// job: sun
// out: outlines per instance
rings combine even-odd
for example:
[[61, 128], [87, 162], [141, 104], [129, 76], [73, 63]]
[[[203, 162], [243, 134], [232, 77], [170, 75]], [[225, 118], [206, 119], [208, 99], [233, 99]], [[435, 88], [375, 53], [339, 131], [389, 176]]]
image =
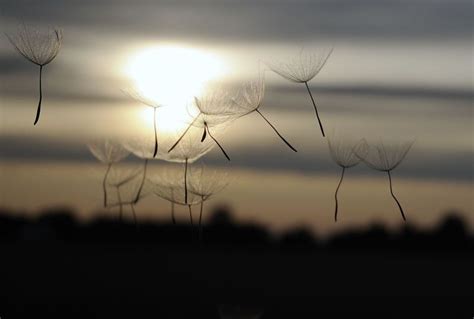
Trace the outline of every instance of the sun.
[[[210, 52], [189, 47], [173, 45], [150, 46], [140, 50], [131, 55], [125, 68], [125, 73], [133, 82], [134, 88], [143, 96], [165, 106], [159, 109], [158, 120], [160, 124], [160, 129], [169, 132], [179, 131], [189, 121], [189, 105], [194, 96], [198, 96], [205, 88], [206, 84], [219, 79], [223, 77], [227, 71], [227, 67], [220, 57]], [[144, 108], [141, 114], [142, 120], [148, 124], [153, 124], [153, 110], [149, 108]]]

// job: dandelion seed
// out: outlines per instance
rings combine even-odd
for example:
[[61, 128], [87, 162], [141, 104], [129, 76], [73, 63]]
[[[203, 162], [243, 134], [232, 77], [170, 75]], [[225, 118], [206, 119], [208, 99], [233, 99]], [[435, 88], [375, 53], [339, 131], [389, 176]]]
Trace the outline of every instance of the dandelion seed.
[[193, 126], [202, 129], [201, 142], [204, 142], [208, 135], [220, 149], [226, 158], [230, 161], [230, 158], [227, 153], [211, 131], [211, 127], [215, 131], [217, 128], [222, 129], [229, 123], [239, 117], [238, 111], [229, 94], [224, 89], [220, 88], [209, 91], [202, 96], [194, 98], [194, 105], [197, 110], [197, 114], [192, 121], [169, 150], [170, 153], [181, 141]]
[[382, 141], [376, 145], [370, 145], [364, 140], [355, 150], [355, 154], [368, 166], [373, 169], [387, 173], [389, 179], [390, 191], [391, 195], [397, 204], [399, 208], [402, 217], [406, 222], [406, 219], [403, 208], [393, 192], [392, 184], [391, 171], [398, 167], [405, 157], [413, 144], [413, 141], [395, 144], [385, 145]]
[[124, 148], [121, 144], [111, 140], [104, 140], [100, 141], [95, 141], [88, 144], [87, 145], [92, 154], [101, 162], [107, 165], [107, 168], [103, 180], [102, 184], [103, 190], [103, 203], [104, 207], [107, 207], [107, 195], [106, 182], [111, 169], [112, 165], [122, 160], [130, 154], [130, 152]]
[[328, 145], [331, 157], [334, 161], [338, 165], [342, 168], [341, 176], [337, 187], [334, 195], [335, 199], [335, 209], [334, 218], [337, 223], [338, 216], [338, 192], [342, 183], [346, 169], [350, 168], [357, 165], [362, 160], [355, 154], [354, 149], [361, 143], [364, 141], [355, 141], [348, 138], [343, 138], [336, 136], [328, 138]]
[[[122, 221], [123, 215], [123, 206], [130, 205], [131, 207], [135, 223], [135, 226], [137, 226], [136, 220], [135, 209], [133, 208], [136, 190], [137, 186], [141, 169], [140, 168], [132, 169], [127, 169], [119, 167], [113, 167], [110, 172], [110, 175], [106, 184], [114, 188], [117, 196], [117, 202], [108, 206], [110, 207], [119, 206], [119, 220]], [[124, 195], [120, 192], [125, 189], [128, 192]], [[133, 181], [137, 181], [134, 184]]]
[[56, 28], [52, 29], [44, 30], [28, 27], [24, 24], [22, 24], [15, 34], [7, 34], [7, 37], [18, 53], [35, 65], [39, 66], [39, 98], [34, 125], [36, 125], [40, 118], [42, 98], [42, 79], [43, 67], [44, 67], [53, 61], [58, 54], [62, 43], [62, 31]]
[[189, 164], [193, 163], [208, 152], [213, 148], [215, 144], [208, 141], [199, 142], [196, 138], [199, 133], [195, 129], [188, 131], [188, 133], [182, 138], [180, 143], [173, 149], [174, 150], [162, 159], [164, 159], [170, 162], [175, 162], [184, 163], [184, 175], [183, 177], [184, 181], [183, 183], [185, 198], [184, 197], [186, 204], [188, 201], [188, 180], [187, 182], [188, 174], [188, 168]]
[[141, 178], [140, 176], [141, 170], [140, 166], [133, 171], [130, 171], [130, 174], [135, 174], [133, 178], [125, 183], [126, 184], [121, 185], [120, 190], [122, 194], [122, 205], [129, 204], [133, 215], [134, 224], [138, 231], [137, 215], [136, 213], [135, 206], [138, 201], [150, 194], [149, 189], [144, 187], [143, 176], [146, 176], [146, 170]]
[[314, 109], [322, 135], [325, 136], [323, 125], [319, 115], [317, 107], [313, 96], [308, 84], [320, 71], [324, 66], [333, 50], [332, 48], [316, 53], [308, 53], [301, 49], [299, 56], [296, 58], [287, 62], [273, 63], [269, 63], [268, 65], [270, 69], [287, 80], [296, 83], [304, 83], [312, 102]]
[[[149, 177], [147, 180], [151, 192], [157, 196], [166, 200], [172, 203], [188, 207], [191, 227], [194, 227], [194, 224], [192, 210], [192, 206], [198, 204], [202, 201], [201, 197], [192, 193], [187, 194], [184, 190], [184, 185], [179, 181], [183, 178], [177, 174], [170, 174], [169, 171], [161, 171], [160, 173], [156, 173]], [[173, 210], [174, 206], [172, 206]]]
[[245, 116], [254, 112], [258, 113], [265, 121], [274, 131], [283, 142], [291, 149], [295, 152], [297, 151], [279, 132], [276, 128], [262, 113], [259, 109], [262, 104], [264, 96], [265, 88], [265, 82], [264, 78], [261, 74], [258, 80], [250, 82], [244, 86], [237, 96], [234, 100], [234, 103], [240, 108], [241, 116]]
[[139, 102], [149, 107], [153, 108], [153, 113], [154, 135], [154, 145], [153, 158], [155, 158], [158, 152], [158, 143], [157, 122], [156, 113], [158, 108], [162, 107], [162, 105], [156, 101], [146, 98], [136, 91], [132, 90], [127, 90], [129, 91], [123, 91], [123, 92], [134, 100]]
[[202, 225], [202, 218], [204, 202], [210, 199], [214, 195], [223, 190], [228, 184], [228, 175], [205, 167], [201, 165], [200, 167], [193, 169], [190, 173], [189, 189], [190, 193], [197, 195], [201, 198], [200, 208], [199, 223], [199, 239], [202, 243], [203, 230]]
[[142, 136], [141, 137], [135, 136], [136, 137], [126, 139], [122, 144], [124, 148], [136, 156], [144, 161], [143, 166], [143, 171], [140, 185], [138, 189], [134, 200], [134, 204], [138, 203], [139, 199], [141, 198], [141, 194], [146, 180], [147, 171], [149, 160], [153, 159], [157, 159], [157, 154], [159, 158], [163, 157], [156, 153], [152, 152], [150, 147], [151, 143], [148, 137]]

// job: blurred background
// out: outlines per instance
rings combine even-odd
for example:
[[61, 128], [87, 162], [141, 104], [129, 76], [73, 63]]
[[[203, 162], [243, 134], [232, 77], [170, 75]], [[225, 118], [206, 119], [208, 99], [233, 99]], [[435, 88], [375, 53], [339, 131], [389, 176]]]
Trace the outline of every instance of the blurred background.
[[[177, 109], [210, 80], [237, 86], [255, 78], [264, 62], [284, 61], [304, 49], [310, 51], [333, 46], [334, 50], [326, 65], [310, 84], [327, 132], [335, 130], [356, 137], [398, 141], [415, 140], [415, 144], [403, 163], [393, 172], [395, 192], [402, 203], [409, 222], [428, 229], [440, 221], [447, 210], [457, 210], [473, 229], [473, 88], [472, 1], [397, 0], [267, 1], [114, 1], [110, 0], [52, 1], [0, 0], [0, 29], [7, 33], [15, 32], [20, 23], [62, 27], [64, 34], [63, 47], [58, 56], [43, 72], [43, 109], [39, 125], [33, 126], [37, 102], [38, 68], [17, 54], [5, 36], [0, 37], [0, 206], [5, 210], [21, 211], [33, 216], [45, 207], [72, 207], [83, 221], [96, 217], [91, 213], [102, 209], [101, 181], [106, 167], [96, 162], [84, 144], [91, 138], [128, 136], [138, 131], [153, 131], [153, 124], [145, 108], [126, 97], [121, 90], [137, 87], [146, 93], [169, 92], [162, 98]], [[286, 82], [273, 72], [265, 72], [267, 88], [262, 111], [298, 150], [295, 154], [283, 144], [257, 114], [251, 114], [233, 123], [220, 138], [233, 161], [228, 163], [217, 148], [203, 158], [204, 163], [229, 172], [230, 185], [209, 204], [232, 206], [237, 220], [258, 222], [277, 231], [303, 225], [321, 235], [349, 227], [363, 227], [374, 221], [394, 228], [402, 223], [398, 210], [390, 195], [386, 175], [361, 165], [349, 170], [339, 193], [339, 223], [333, 223], [333, 196], [341, 170], [330, 158], [326, 141], [321, 136], [309, 98], [303, 85]], [[141, 219], [169, 219], [169, 204], [160, 199], [148, 197], [136, 206]], [[164, 164], [154, 160], [151, 170]], [[177, 217], [188, 218], [184, 208]], [[136, 165], [131, 157], [126, 165]], [[112, 210], [101, 213], [116, 216]]]

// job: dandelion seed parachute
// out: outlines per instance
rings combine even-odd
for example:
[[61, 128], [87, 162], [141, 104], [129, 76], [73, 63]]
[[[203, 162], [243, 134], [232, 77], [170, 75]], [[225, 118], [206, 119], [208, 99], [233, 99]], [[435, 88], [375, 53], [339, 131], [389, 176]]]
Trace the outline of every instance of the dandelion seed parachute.
[[347, 137], [342, 137], [335, 135], [328, 137], [328, 142], [329, 152], [333, 160], [337, 165], [341, 167], [341, 176], [334, 195], [335, 201], [335, 207], [334, 218], [337, 223], [338, 217], [338, 193], [344, 178], [346, 170], [352, 167], [357, 165], [361, 160], [355, 153], [354, 149], [358, 147], [358, 146], [365, 141], [361, 140], [357, 141]]
[[38, 122], [40, 117], [43, 95], [42, 84], [43, 68], [54, 60], [59, 53], [62, 43], [63, 36], [61, 30], [56, 28], [50, 28], [45, 30], [29, 26], [22, 24], [14, 34], [7, 34], [7, 37], [17, 52], [29, 61], [39, 67], [39, 97], [34, 124], [35, 126]]
[[240, 117], [256, 112], [273, 130], [284, 143], [291, 149], [295, 152], [297, 151], [280, 133], [276, 128], [263, 114], [259, 109], [263, 102], [265, 87], [264, 77], [261, 74], [258, 79], [259, 80], [249, 82], [245, 85], [242, 88], [233, 100], [234, 104], [239, 108], [237, 112]]
[[87, 145], [91, 153], [102, 163], [107, 164], [107, 168], [104, 176], [102, 184], [103, 192], [103, 203], [104, 207], [107, 207], [107, 189], [106, 185], [107, 181], [112, 165], [119, 162], [128, 156], [131, 153], [123, 147], [122, 144], [113, 140], [105, 139], [107, 140], [98, 140], [88, 143]]
[[406, 221], [406, 217], [403, 209], [399, 201], [393, 192], [391, 171], [398, 167], [405, 158], [412, 146], [414, 142], [412, 141], [400, 143], [395, 143], [387, 144], [381, 141], [378, 144], [370, 145], [365, 141], [355, 149], [355, 154], [369, 167], [376, 170], [387, 173], [389, 181], [390, 192], [392, 197], [397, 204], [400, 211], [401, 216], [404, 221]]
[[164, 106], [163, 105], [157, 101], [150, 99], [147, 98], [142, 95], [138, 92], [134, 90], [124, 90], [123, 92], [132, 99], [153, 109], [153, 119], [154, 137], [154, 141], [153, 158], [157, 157], [158, 151], [158, 140], [157, 119], [157, 109], [158, 109]]
[[206, 91], [202, 96], [194, 98], [194, 106], [197, 111], [192, 121], [168, 151], [171, 152], [189, 132], [192, 127], [200, 128], [202, 133], [200, 140], [203, 143], [208, 135], [220, 149], [224, 156], [229, 160], [231, 160], [224, 148], [211, 131], [211, 130], [222, 130], [227, 125], [239, 117], [238, 109], [232, 101], [231, 96], [227, 91], [221, 87]]
[[323, 137], [325, 137], [324, 129], [315, 100], [308, 84], [321, 70], [325, 65], [333, 50], [332, 48], [328, 49], [325, 49], [319, 52], [308, 52], [301, 49], [299, 56], [286, 62], [268, 63], [269, 68], [277, 74], [289, 81], [296, 83], [304, 83], [311, 100], [320, 129]]

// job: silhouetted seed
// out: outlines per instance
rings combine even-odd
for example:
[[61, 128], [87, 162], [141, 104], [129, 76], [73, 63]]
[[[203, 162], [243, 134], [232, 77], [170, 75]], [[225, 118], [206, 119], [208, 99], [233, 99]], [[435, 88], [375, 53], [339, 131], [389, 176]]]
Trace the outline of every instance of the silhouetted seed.
[[[169, 152], [170, 152], [175, 149], [175, 148], [181, 141], [186, 135], [191, 128], [192, 128], [194, 123], [198, 120], [200, 114], [199, 113], [187, 127], [184, 132], [180, 135], [176, 142], [172, 145], [168, 151]], [[203, 140], [205, 139], [201, 139], [201, 142], [205, 141]]]
[[140, 198], [141, 198], [141, 194], [143, 189], [146, 178], [148, 165], [150, 159], [156, 159], [156, 154], [153, 153], [150, 147], [152, 141], [147, 138], [143, 137], [144, 138], [140, 138], [134, 137], [136, 138], [130, 138], [123, 142], [123, 147], [132, 153], [136, 156], [144, 161], [143, 168], [143, 172], [140, 185], [138, 189], [134, 200], [134, 204], [137, 204]]
[[[214, 145], [210, 143], [201, 143], [195, 142], [192, 146], [190, 139], [186, 138], [182, 145], [179, 145], [174, 152], [169, 153], [163, 148], [160, 149], [155, 157], [150, 146], [152, 143], [151, 137], [147, 135], [135, 136], [127, 139], [122, 143], [124, 148], [128, 150], [136, 156], [144, 161], [143, 168], [143, 173], [141, 176], [141, 182], [138, 188], [134, 203], [135, 205], [142, 196], [142, 194], [145, 184], [146, 184], [147, 170], [150, 160], [154, 159], [157, 160], [164, 160], [170, 162], [176, 162], [185, 164], [186, 158], [188, 158], [188, 163], [192, 163], [211, 149]], [[161, 138], [164, 144], [170, 143], [175, 137], [166, 135]], [[190, 136], [194, 137], [195, 131], [191, 131]]]
[[204, 202], [210, 199], [214, 195], [223, 190], [228, 184], [228, 175], [208, 168], [202, 165], [192, 169], [190, 174], [189, 183], [189, 192], [200, 197], [201, 201], [199, 221], [199, 240], [202, 242], [203, 235], [202, 218]]
[[129, 204], [127, 205], [132, 205], [132, 212], [134, 216], [135, 226], [136, 224], [136, 220], [135, 211], [133, 207], [133, 200], [135, 195], [135, 191], [133, 186], [129, 200], [123, 200], [121, 192], [121, 188], [128, 186], [130, 186], [132, 181], [138, 177], [140, 173], [140, 169], [130, 170], [131, 169], [117, 168], [112, 168], [110, 176], [106, 184], [116, 189], [116, 192], [118, 201], [117, 205], [119, 206], [119, 220], [122, 221], [123, 219], [123, 206]]
[[370, 145], [364, 140], [355, 150], [355, 154], [368, 166], [373, 169], [387, 173], [389, 181], [390, 191], [391, 195], [397, 204], [399, 208], [403, 220], [406, 221], [406, 217], [403, 208], [393, 192], [392, 184], [391, 171], [393, 170], [403, 161], [414, 142], [412, 141], [398, 144], [384, 145], [383, 141], [375, 145]]
[[135, 198], [134, 200], [134, 204], [138, 203], [139, 200], [142, 192], [146, 177], [147, 172], [148, 160], [149, 159], [145, 159], [144, 161], [144, 165], [142, 177], [140, 185]]
[[[200, 142], [196, 137], [196, 130], [191, 131], [182, 138], [181, 141], [172, 152], [167, 154], [169, 155], [163, 159], [172, 162], [179, 162], [184, 164], [184, 181], [185, 203], [187, 199], [187, 181], [186, 183], [188, 165], [192, 163], [198, 159], [211, 150], [214, 145], [220, 145], [213, 139], [214, 143], [207, 140]], [[209, 136], [211, 136], [208, 131]]]
[[263, 101], [265, 89], [265, 81], [263, 76], [259, 74], [259, 79], [256, 81], [252, 81], [246, 84], [240, 91], [234, 100], [234, 102], [238, 107], [240, 116], [244, 116], [250, 114], [254, 112], [258, 113], [265, 121], [274, 131], [283, 142], [291, 149], [295, 152], [297, 151], [279, 132], [276, 128], [262, 113], [259, 109], [261, 106]]
[[357, 165], [361, 160], [354, 152], [354, 150], [359, 144], [363, 142], [362, 140], [358, 141], [354, 141], [347, 137], [343, 138], [337, 136], [333, 136], [328, 138], [328, 145], [331, 157], [336, 163], [338, 165], [342, 168], [341, 177], [335, 192], [335, 207], [334, 218], [337, 223], [338, 216], [338, 192], [342, 183], [346, 169], [350, 168]]
[[322, 122], [320, 118], [316, 104], [308, 84], [321, 70], [327, 61], [333, 50], [332, 48], [321, 51], [320, 53], [307, 53], [301, 49], [299, 56], [298, 57], [288, 62], [268, 63], [270, 69], [289, 81], [296, 83], [304, 83], [312, 102], [313, 106], [323, 138], [325, 134]]
[[216, 144], [229, 161], [230, 158], [222, 146], [211, 132], [210, 129], [222, 129], [227, 124], [239, 117], [237, 110], [228, 93], [222, 89], [218, 89], [204, 94], [200, 98], [196, 97], [194, 99], [194, 106], [197, 108], [198, 112], [192, 121], [168, 151], [170, 152], [180, 143], [182, 139], [188, 132], [190, 128], [194, 126], [203, 129], [203, 134], [201, 138], [201, 142], [205, 141], [208, 134]]
[[[176, 204], [188, 207], [191, 226], [194, 227], [194, 223], [192, 215], [192, 210], [191, 206], [196, 205], [201, 203], [201, 197], [191, 193], [184, 192], [184, 184], [181, 182], [182, 176], [168, 170], [162, 170], [161, 172], [155, 173], [147, 180], [152, 193], [172, 203], [172, 219], [175, 223], [174, 214], [174, 204]], [[192, 235], [194, 239], [193, 232]]]
[[15, 34], [5, 34], [18, 53], [35, 65], [39, 66], [39, 98], [34, 125], [38, 123], [40, 117], [42, 100], [42, 76], [43, 68], [54, 60], [60, 50], [62, 42], [62, 31], [55, 28], [54, 29], [42, 30], [27, 26], [24, 24], [20, 26]]
[[156, 113], [158, 108], [163, 107], [162, 104], [158, 103], [158, 102], [151, 99], [146, 98], [139, 93], [135, 91], [129, 90], [125, 90], [127, 91], [123, 91], [123, 92], [134, 100], [152, 108], [153, 108], [153, 116], [154, 138], [154, 146], [153, 157], [154, 159], [157, 155], [158, 151], [158, 141], [157, 124]]
[[[223, 154], [224, 154], [228, 161], [229, 160], [230, 162], [230, 158], [224, 149], [214, 136], [210, 133], [209, 127], [208, 127], [206, 123], [205, 127], [205, 131], [206, 129], [207, 133], [220, 149]], [[202, 142], [205, 140], [200, 141]]]
[[108, 140], [98, 141], [92, 142], [87, 145], [92, 154], [101, 162], [107, 164], [107, 169], [104, 176], [102, 184], [103, 190], [103, 206], [107, 208], [107, 195], [106, 182], [111, 168], [113, 164], [118, 162], [122, 160], [130, 154], [130, 152], [124, 148], [121, 144], [114, 141]]
[[186, 158], [185, 161], [184, 178], [184, 183], [185, 199], [185, 203], [188, 203], [188, 199], [187, 182], [187, 176], [188, 162], [188, 158]]

